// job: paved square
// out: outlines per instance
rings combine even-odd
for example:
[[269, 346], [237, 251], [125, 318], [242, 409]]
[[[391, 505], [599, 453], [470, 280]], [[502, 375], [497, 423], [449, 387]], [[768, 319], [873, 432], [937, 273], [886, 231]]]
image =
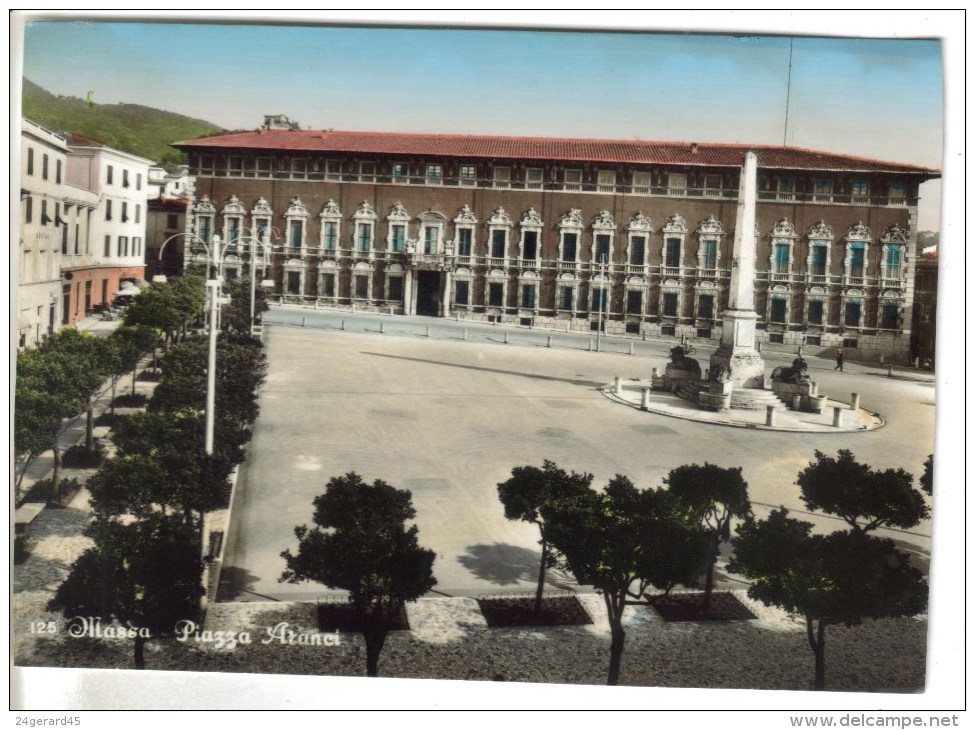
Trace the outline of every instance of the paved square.
[[[793, 481], [817, 448], [829, 453], [845, 447], [873, 467], [902, 467], [917, 476], [934, 440], [933, 388], [930, 384], [885, 378], [866, 372], [831, 373], [831, 363], [812, 361], [823, 391], [842, 397], [857, 388], [865, 407], [885, 414], [888, 426], [870, 433], [800, 434], [745, 430], [679, 420], [623, 407], [597, 392], [615, 377], [647, 377], [652, 367], [665, 365], [665, 345], [657, 357], [467, 341], [307, 327], [268, 326], [269, 375], [260, 397], [261, 412], [237, 486], [224, 563], [223, 600], [311, 600], [327, 591], [319, 585], [278, 583], [284, 564], [280, 551], [296, 548], [295, 525], [311, 524], [312, 502], [330, 477], [355, 470], [368, 482], [378, 478], [412, 491], [421, 545], [436, 550], [437, 591], [452, 596], [533, 589], [539, 558], [536, 527], [505, 520], [495, 486], [515, 467], [551, 459], [564, 468], [592, 472], [597, 489], [616, 473], [628, 475], [639, 487], [658, 487], [669, 470], [682, 464], [708, 461], [723, 466], [742, 466], [758, 516], [782, 504], [827, 531], [842, 526], [828, 517], [805, 514]], [[929, 522], [908, 533], [886, 532], [926, 557], [930, 548]], [[565, 585], [558, 575], [552, 576], [553, 586]]]

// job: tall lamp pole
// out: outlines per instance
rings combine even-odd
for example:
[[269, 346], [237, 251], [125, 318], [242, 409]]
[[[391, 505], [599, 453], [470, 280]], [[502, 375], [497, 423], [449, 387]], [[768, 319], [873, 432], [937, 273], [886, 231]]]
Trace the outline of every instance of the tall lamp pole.
[[600, 338], [603, 325], [603, 315], [606, 291], [605, 289], [606, 283], [606, 255], [601, 253], [601, 269], [602, 279], [601, 286], [599, 290], [599, 309], [596, 344], [596, 351], [600, 352]]
[[208, 292], [209, 320], [209, 339], [207, 377], [205, 440], [205, 453], [211, 456], [213, 452], [214, 437], [216, 350], [218, 328], [219, 295], [220, 283], [220, 239], [218, 235], [214, 235], [210, 251], [214, 274], [212, 279], [208, 278], [206, 284]]

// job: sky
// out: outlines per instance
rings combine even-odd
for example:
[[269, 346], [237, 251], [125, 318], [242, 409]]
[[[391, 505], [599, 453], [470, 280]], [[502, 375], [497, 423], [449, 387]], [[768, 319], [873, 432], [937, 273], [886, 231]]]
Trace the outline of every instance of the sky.
[[[23, 76], [53, 93], [91, 99], [100, 104], [138, 103], [184, 114], [233, 130], [259, 127], [265, 114], [285, 114], [304, 128], [606, 138], [792, 145], [941, 168], [944, 115], [941, 41], [934, 39], [810, 37], [784, 35], [677, 33], [598, 30], [481, 29], [434, 27], [364, 27], [238, 23], [238, 16], [202, 23], [203, 16], [120, 22], [112, 16], [83, 20], [71, 15], [28, 19], [24, 31]], [[920, 230], [939, 230], [940, 181], [923, 187]]]

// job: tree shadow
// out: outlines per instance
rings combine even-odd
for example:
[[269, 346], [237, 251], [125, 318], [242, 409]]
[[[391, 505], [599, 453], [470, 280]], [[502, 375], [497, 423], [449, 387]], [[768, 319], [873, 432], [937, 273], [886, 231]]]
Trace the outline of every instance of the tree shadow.
[[530, 373], [517, 372], [504, 369], [491, 368], [410, 357], [371, 352], [363, 352], [362, 354], [443, 366], [473, 370], [498, 374], [514, 376], [546, 381], [559, 382], [590, 388], [600, 388], [604, 383], [587, 380], [555, 377]]
[[[503, 543], [468, 545], [465, 553], [456, 559], [476, 577], [481, 580], [502, 586], [508, 586], [523, 582], [536, 584], [542, 552]], [[546, 583], [562, 590], [569, 590], [575, 585], [571, 578], [559, 570], [550, 568], [546, 572]]]
[[231, 602], [246, 595], [251, 596], [259, 595], [252, 590], [258, 581], [258, 576], [244, 569], [233, 566], [223, 566], [220, 571], [220, 576], [215, 598], [215, 602]]

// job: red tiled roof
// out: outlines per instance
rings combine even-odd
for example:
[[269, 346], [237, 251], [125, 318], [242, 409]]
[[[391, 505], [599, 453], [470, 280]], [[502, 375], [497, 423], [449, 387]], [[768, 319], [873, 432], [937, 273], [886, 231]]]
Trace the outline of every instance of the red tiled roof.
[[261, 130], [214, 136], [173, 143], [177, 149], [241, 149], [395, 155], [420, 155], [430, 157], [555, 160], [589, 163], [662, 164], [727, 167], [740, 167], [748, 150], [757, 151], [760, 165], [765, 168], [913, 173], [931, 177], [940, 176], [940, 170], [918, 166], [795, 147], [757, 145], [558, 138], [549, 138], [336, 131], [326, 130]]

